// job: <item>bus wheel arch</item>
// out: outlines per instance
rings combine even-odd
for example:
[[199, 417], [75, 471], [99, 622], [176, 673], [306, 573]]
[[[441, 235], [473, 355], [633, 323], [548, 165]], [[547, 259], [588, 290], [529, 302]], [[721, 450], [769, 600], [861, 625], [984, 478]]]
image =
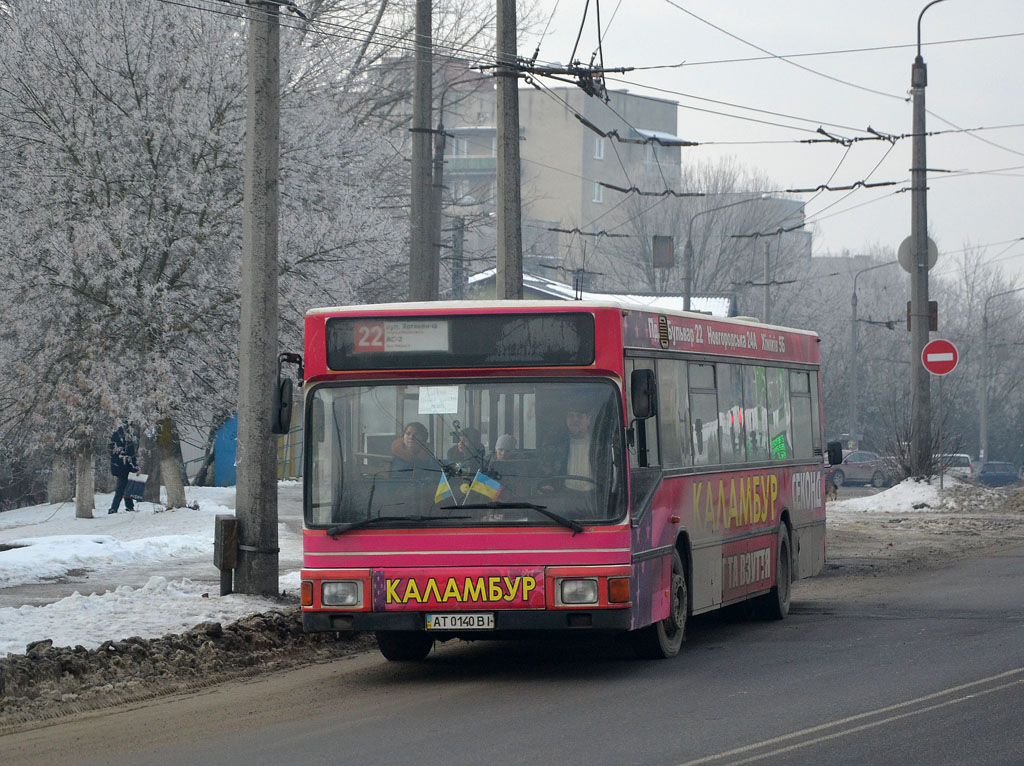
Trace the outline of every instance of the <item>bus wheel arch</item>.
[[670, 598], [669, 614], [665, 619], [637, 630], [633, 637], [634, 649], [638, 657], [645, 659], [669, 659], [678, 655], [684, 641], [692, 603], [690, 591], [692, 579], [688, 543], [686, 537], [681, 533], [671, 555]]
[[758, 615], [764, 619], [781, 620], [787, 616], [790, 608], [792, 583], [794, 572], [793, 559], [792, 536], [788, 513], [784, 512], [778, 528], [775, 570], [775, 583], [769, 592], [755, 599], [755, 605]]

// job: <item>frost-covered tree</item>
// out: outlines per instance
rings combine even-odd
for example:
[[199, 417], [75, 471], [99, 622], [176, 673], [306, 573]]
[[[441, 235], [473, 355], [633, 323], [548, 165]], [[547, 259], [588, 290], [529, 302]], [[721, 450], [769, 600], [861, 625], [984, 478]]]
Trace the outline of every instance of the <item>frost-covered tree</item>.
[[[761, 199], [761, 191], [774, 186], [763, 176], [728, 159], [718, 162], [685, 163], [679, 172], [658, 166], [650, 167], [633, 183], [644, 190], [668, 191], [695, 196], [653, 196], [632, 194], [621, 201], [621, 211], [591, 226], [618, 235], [594, 242], [589, 259], [600, 263], [602, 287], [623, 291], [640, 290], [662, 294], [682, 294], [684, 275], [683, 259], [687, 240], [692, 233], [692, 293], [741, 293], [745, 313], [758, 314], [760, 292], [749, 284], [760, 280], [763, 270], [763, 246], [766, 239], [751, 235], [775, 232], [781, 227], [779, 200]], [[653, 267], [652, 243], [654, 234], [673, 237], [676, 263], [671, 269]], [[772, 238], [774, 274], [780, 276], [797, 256], [786, 239], [780, 252], [777, 240]]]
[[[239, 19], [157, 2], [54, 0], [17, 5], [0, 37], [0, 127], [3, 139], [3, 253], [0, 276], [5, 283], [1, 348], [11, 373], [0, 394], [5, 433], [85, 457], [118, 419], [165, 426], [204, 413], [233, 409], [235, 397], [245, 100], [245, 26]], [[365, 288], [378, 289], [399, 262], [403, 232], [379, 202], [395, 194], [393, 170], [399, 158], [385, 140], [352, 122], [341, 78], [329, 77], [323, 60], [339, 55], [339, 46], [314, 46], [300, 29], [282, 35], [281, 282], [282, 333], [294, 344], [302, 311], [320, 302], [357, 302]], [[178, 472], [164, 469], [165, 480]]]

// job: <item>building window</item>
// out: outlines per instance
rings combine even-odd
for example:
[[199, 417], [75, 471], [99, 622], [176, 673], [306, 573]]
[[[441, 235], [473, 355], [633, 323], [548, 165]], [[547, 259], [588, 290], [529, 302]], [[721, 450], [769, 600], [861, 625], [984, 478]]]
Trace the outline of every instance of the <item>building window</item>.
[[597, 203], [603, 203], [603, 186], [598, 182], [594, 182], [593, 187], [593, 193], [592, 202]]
[[605, 138], [600, 136], [595, 136], [594, 151], [593, 158], [597, 160], [604, 160], [605, 144]]

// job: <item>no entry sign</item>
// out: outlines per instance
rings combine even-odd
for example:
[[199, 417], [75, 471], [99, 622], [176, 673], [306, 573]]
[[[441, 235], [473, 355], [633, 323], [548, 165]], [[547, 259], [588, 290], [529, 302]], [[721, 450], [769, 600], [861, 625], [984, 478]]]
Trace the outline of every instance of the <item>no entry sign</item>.
[[944, 339], [936, 339], [929, 342], [922, 351], [922, 364], [928, 372], [935, 375], [946, 375], [954, 370], [958, 361], [958, 353], [954, 343]]

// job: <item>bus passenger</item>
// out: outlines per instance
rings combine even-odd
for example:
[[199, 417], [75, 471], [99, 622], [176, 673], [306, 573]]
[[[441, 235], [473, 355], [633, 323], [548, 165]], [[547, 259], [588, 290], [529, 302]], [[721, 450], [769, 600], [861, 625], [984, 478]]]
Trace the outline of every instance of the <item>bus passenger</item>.
[[405, 428], [403, 436], [394, 440], [391, 447], [394, 458], [392, 462], [392, 471], [411, 471], [417, 468], [437, 468], [437, 461], [428, 444], [429, 436], [427, 428], [420, 422], [410, 422]]
[[499, 461], [513, 460], [519, 458], [519, 454], [515, 451], [517, 446], [515, 437], [511, 434], [503, 434], [496, 439], [494, 458]]
[[482, 469], [484, 465], [485, 449], [482, 444], [480, 431], [472, 427], [467, 427], [458, 432], [458, 442], [450, 448], [447, 454], [447, 461], [455, 466], [460, 474], [472, 476], [478, 470]]

